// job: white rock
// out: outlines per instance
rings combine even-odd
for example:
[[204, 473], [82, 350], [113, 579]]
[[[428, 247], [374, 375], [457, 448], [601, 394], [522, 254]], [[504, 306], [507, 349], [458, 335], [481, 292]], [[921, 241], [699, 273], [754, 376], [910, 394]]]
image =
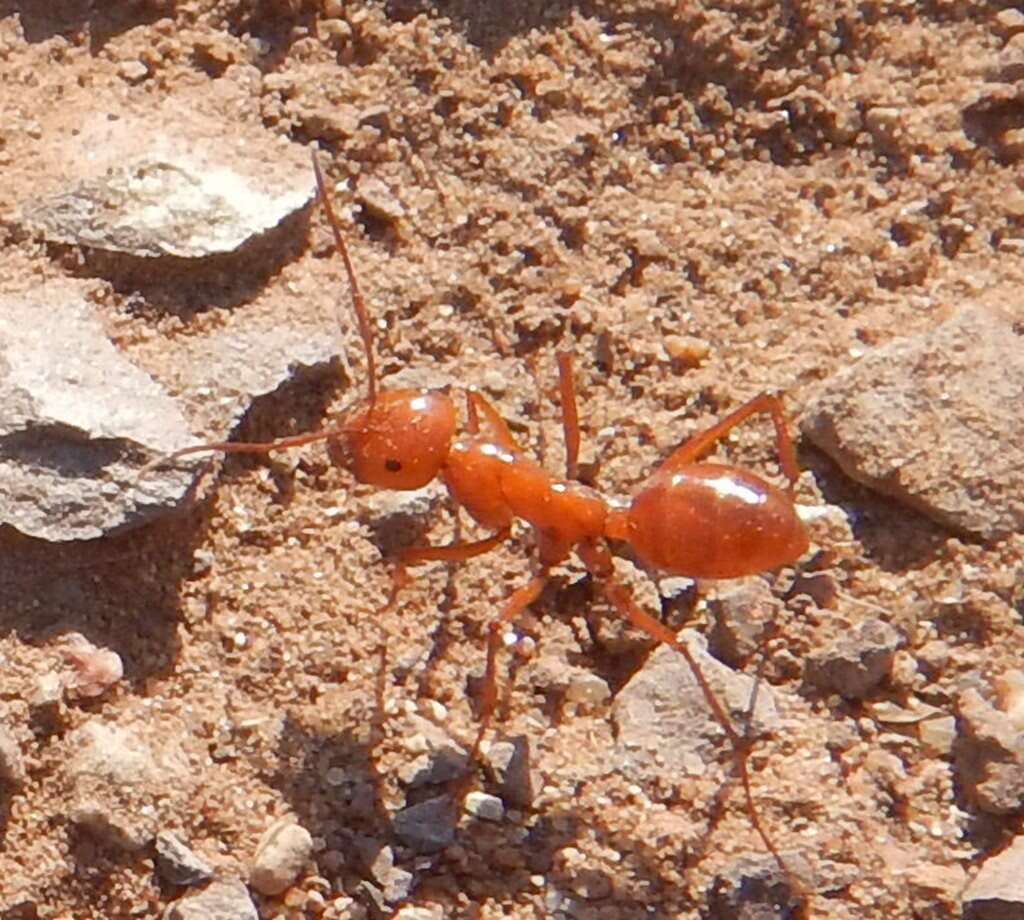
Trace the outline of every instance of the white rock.
[[258, 845], [250, 873], [250, 882], [255, 889], [264, 895], [273, 896], [282, 893], [296, 881], [311, 857], [313, 850], [313, 841], [309, 832], [291, 818], [285, 817], [274, 824], [265, 832]]

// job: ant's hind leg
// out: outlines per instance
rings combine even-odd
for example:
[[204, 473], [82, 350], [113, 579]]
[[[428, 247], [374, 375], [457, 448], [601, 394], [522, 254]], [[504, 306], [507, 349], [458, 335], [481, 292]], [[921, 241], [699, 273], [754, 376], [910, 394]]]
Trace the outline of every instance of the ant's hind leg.
[[684, 642], [679, 641], [673, 632], [637, 604], [628, 588], [615, 580], [612, 558], [606, 546], [595, 541], [587, 541], [577, 547], [578, 554], [588, 569], [601, 586], [605, 595], [622, 616], [657, 640], [669, 646], [682, 655], [690, 669], [714, 717], [730, 741], [735, 765], [744, 793], [746, 809], [753, 827], [767, 849], [801, 897], [805, 899], [806, 889], [800, 878], [792, 871], [765, 827], [755, 805], [747, 760], [752, 744], [751, 738], [737, 730], [691, 650]]
[[673, 470], [696, 462], [733, 429], [755, 414], [764, 413], [770, 415], [775, 429], [777, 449], [782, 470], [790, 483], [790, 491], [794, 488], [799, 476], [794, 446], [788, 430], [781, 396], [765, 393], [751, 399], [707, 430], [696, 435], [676, 449], [663, 463], [659, 470]]

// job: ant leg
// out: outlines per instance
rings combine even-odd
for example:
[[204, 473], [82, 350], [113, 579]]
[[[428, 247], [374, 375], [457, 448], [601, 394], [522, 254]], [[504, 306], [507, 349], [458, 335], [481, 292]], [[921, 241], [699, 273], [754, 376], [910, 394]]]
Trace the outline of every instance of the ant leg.
[[578, 480], [578, 459], [580, 444], [580, 431], [571, 352], [562, 351], [557, 354], [561, 411], [566, 452], [566, 477], [570, 480]]
[[476, 541], [455, 543], [439, 546], [424, 545], [408, 547], [400, 552], [399, 561], [401, 565], [410, 565], [428, 561], [461, 561], [487, 553], [508, 539], [512, 528], [506, 527], [487, 537]]
[[507, 527], [486, 538], [471, 542], [458, 542], [441, 546], [424, 545], [409, 547], [400, 551], [392, 571], [392, 583], [387, 602], [380, 613], [386, 613], [394, 609], [400, 592], [411, 580], [407, 572], [407, 566], [429, 561], [461, 561], [487, 553], [508, 539], [512, 528]]
[[777, 448], [781, 467], [790, 484], [790, 492], [795, 487], [799, 474], [794, 446], [788, 430], [781, 397], [777, 395], [765, 393], [752, 399], [728, 415], [709, 429], [695, 436], [680, 446], [667, 458], [659, 469], [673, 470], [697, 461], [734, 428], [753, 415], [760, 413], [770, 414], [775, 430]]
[[496, 663], [497, 653], [502, 641], [502, 627], [519, 616], [524, 610], [538, 598], [549, 578], [547, 567], [525, 585], [516, 590], [507, 601], [499, 617], [489, 623], [485, 673], [480, 699], [479, 729], [469, 756], [470, 762], [476, 761], [481, 743], [490, 723], [497, 699], [497, 682]]
[[624, 617], [655, 639], [671, 647], [685, 659], [715, 719], [724, 731], [732, 746], [733, 758], [743, 788], [747, 811], [755, 831], [802, 899], [806, 897], [806, 889], [799, 877], [791, 870], [763, 824], [754, 802], [747, 759], [753, 740], [738, 732], [688, 646], [678, 640], [673, 632], [637, 604], [628, 588], [615, 580], [612, 556], [605, 545], [592, 541], [586, 541], [577, 546], [577, 551], [587, 568], [599, 583], [607, 598]]

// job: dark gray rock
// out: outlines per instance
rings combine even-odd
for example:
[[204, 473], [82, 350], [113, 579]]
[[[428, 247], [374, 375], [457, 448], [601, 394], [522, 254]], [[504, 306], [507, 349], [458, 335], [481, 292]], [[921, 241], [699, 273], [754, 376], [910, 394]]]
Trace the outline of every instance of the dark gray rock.
[[157, 870], [161, 877], [171, 884], [185, 886], [198, 885], [210, 880], [213, 876], [213, 868], [196, 854], [176, 835], [167, 831], [161, 831], [156, 835], [155, 844]]
[[531, 775], [529, 739], [525, 736], [519, 736], [508, 740], [492, 742], [485, 755], [486, 767], [502, 800], [508, 804], [519, 807], [528, 807], [534, 798], [534, 786]]
[[870, 695], [890, 674], [897, 649], [901, 643], [901, 637], [895, 629], [881, 620], [870, 618], [860, 623], [850, 631], [843, 632], [829, 647], [815, 652], [807, 661], [806, 672], [809, 681], [824, 690], [835, 692], [848, 699], [862, 699]]
[[448, 796], [438, 796], [404, 808], [395, 814], [393, 822], [394, 831], [400, 841], [417, 852], [426, 854], [438, 852], [454, 843], [456, 814], [452, 799]]
[[[800, 897], [792, 889], [790, 881], [772, 855], [759, 855], [736, 858], [714, 881], [709, 902], [708, 917], [712, 920], [794, 920], [801, 915]], [[789, 862], [800, 858], [790, 854], [786, 854]]]

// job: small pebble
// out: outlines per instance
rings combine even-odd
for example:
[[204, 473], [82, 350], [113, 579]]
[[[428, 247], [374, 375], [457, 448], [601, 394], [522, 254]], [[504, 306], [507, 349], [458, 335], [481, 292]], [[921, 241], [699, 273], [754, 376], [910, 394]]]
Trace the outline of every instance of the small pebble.
[[688, 369], [697, 368], [706, 361], [710, 353], [710, 346], [706, 341], [691, 336], [677, 335], [669, 335], [665, 337], [664, 344], [667, 353], [675, 369]]
[[0, 782], [15, 788], [19, 788], [25, 783], [27, 776], [24, 760], [19, 743], [12, 733], [4, 726], [0, 724]]
[[157, 869], [162, 878], [174, 885], [196, 885], [207, 881], [213, 877], [213, 868], [198, 856], [179, 838], [171, 832], [162, 831], [157, 834], [155, 842]]
[[308, 831], [292, 819], [287, 817], [278, 821], [267, 830], [259, 842], [250, 872], [250, 884], [262, 894], [272, 896], [280, 894], [296, 881], [312, 855], [312, 838]]
[[583, 672], [572, 675], [566, 690], [566, 699], [571, 702], [597, 705], [605, 702], [611, 697], [611, 692], [607, 682], [597, 675], [590, 672]]
[[118, 71], [121, 77], [130, 83], [138, 83], [144, 80], [149, 74], [149, 69], [146, 64], [139, 60], [123, 61], [119, 66]]
[[500, 798], [483, 792], [475, 791], [467, 794], [464, 805], [466, 812], [481, 819], [496, 822], [502, 821], [504, 814], [504, 805]]

